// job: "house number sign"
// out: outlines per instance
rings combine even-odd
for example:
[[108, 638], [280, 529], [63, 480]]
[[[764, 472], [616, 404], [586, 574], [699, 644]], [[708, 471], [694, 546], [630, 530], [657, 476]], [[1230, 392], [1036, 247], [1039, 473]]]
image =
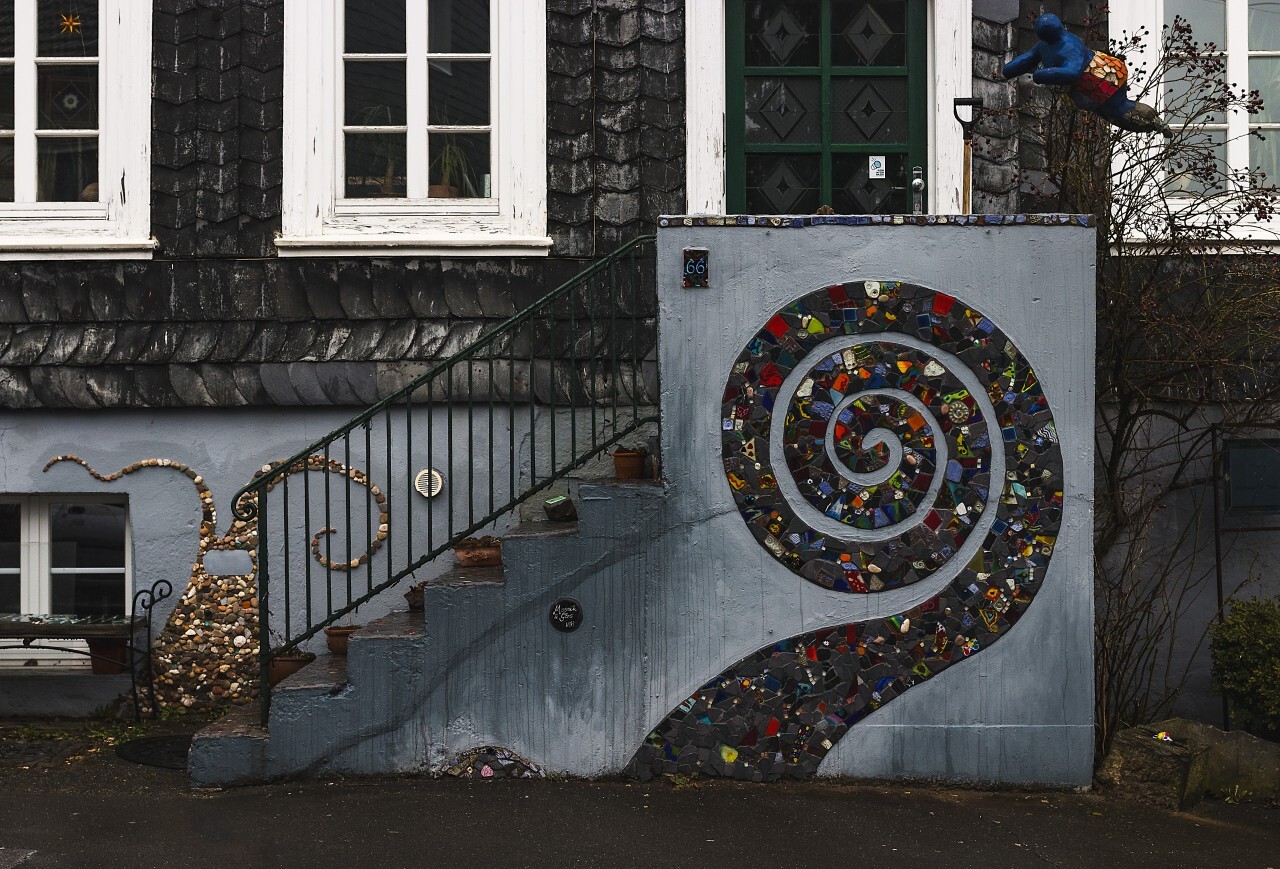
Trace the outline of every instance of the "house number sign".
[[582, 605], [574, 598], [562, 598], [553, 604], [549, 613], [549, 618], [552, 626], [559, 631], [566, 633], [570, 633], [575, 631], [583, 625], [584, 615]]
[[683, 287], [688, 288], [709, 288], [709, 251], [704, 248], [684, 249], [683, 256]]

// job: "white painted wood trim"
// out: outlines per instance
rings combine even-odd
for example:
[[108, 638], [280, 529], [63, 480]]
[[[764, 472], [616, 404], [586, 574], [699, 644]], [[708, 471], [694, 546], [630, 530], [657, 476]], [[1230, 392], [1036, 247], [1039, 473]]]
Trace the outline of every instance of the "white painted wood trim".
[[518, 255], [544, 255], [552, 244], [547, 237], [546, 0], [493, 0], [491, 64], [494, 127], [492, 135], [491, 199], [459, 202], [456, 210], [440, 199], [392, 201], [380, 210], [376, 201], [341, 200], [336, 196], [343, 182], [341, 135], [341, 0], [285, 0], [284, 172], [281, 234], [276, 243], [280, 255], [325, 255], [356, 251], [366, 255], [381, 249], [400, 255], [443, 250], [454, 256], [493, 255], [499, 250]]
[[[726, 210], [725, 148], [726, 144], [725, 117], [725, 0], [688, 0], [686, 7], [686, 212], [723, 214]], [[972, 94], [972, 13], [970, 0], [931, 0], [929, 9], [930, 109], [928, 146], [930, 158], [926, 173], [932, 212], [958, 213], [962, 201], [960, 191], [963, 169], [963, 136], [952, 110], [952, 99]]]
[[61, 252], [78, 258], [148, 258], [155, 248], [150, 233], [152, 5], [134, 0], [101, 0], [99, 64], [99, 203], [35, 203], [35, 71], [34, 0], [20, 0], [14, 8], [20, 33], [29, 28], [30, 39], [17, 39], [15, 111], [23, 120], [15, 135], [15, 166], [29, 166], [31, 171], [15, 173], [15, 203], [0, 203], [0, 260], [59, 258]]

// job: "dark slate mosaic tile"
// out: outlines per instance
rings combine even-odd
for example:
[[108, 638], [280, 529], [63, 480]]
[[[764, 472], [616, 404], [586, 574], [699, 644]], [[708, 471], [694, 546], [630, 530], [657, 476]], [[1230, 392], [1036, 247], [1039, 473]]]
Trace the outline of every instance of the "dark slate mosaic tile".
[[[631, 763], [632, 774], [698, 773], [761, 781], [810, 775], [849, 727], [909, 688], [992, 645], [1022, 616], [1043, 581], [1062, 519], [1062, 462], [1052, 413], [1034, 370], [992, 320], [951, 295], [899, 282], [861, 281], [835, 285], [801, 297], [772, 316], [735, 361], [724, 392], [721, 417], [724, 470], [741, 516], [765, 550], [795, 574], [834, 592], [871, 593], [912, 584], [942, 570], [956, 573], [942, 593], [907, 612], [882, 620], [824, 628], [764, 647], [705, 684], [653, 729]], [[773, 465], [770, 444], [777, 438], [785, 464]], [[793, 504], [778, 482], [783, 474], [799, 497]], [[967, 539], [981, 528], [981, 543], [960, 555]], [[1003, 479], [992, 479], [997, 454], [1003, 461]], [[829, 530], [835, 522], [849, 529], [838, 534]]]
[[477, 780], [545, 778], [545, 772], [536, 764], [507, 749], [493, 746], [482, 746], [462, 753], [440, 771], [440, 776]]

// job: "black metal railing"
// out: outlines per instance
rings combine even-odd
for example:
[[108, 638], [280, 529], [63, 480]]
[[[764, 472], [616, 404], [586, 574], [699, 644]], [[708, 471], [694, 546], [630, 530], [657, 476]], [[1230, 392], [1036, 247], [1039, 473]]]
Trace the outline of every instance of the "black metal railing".
[[[271, 660], [353, 613], [360, 605], [405, 579], [466, 537], [492, 525], [522, 503], [650, 423], [658, 422], [653, 236], [640, 236], [416, 376], [389, 370], [407, 380], [405, 385], [287, 460], [267, 466], [234, 496], [234, 511], [257, 550], [262, 710], [265, 721], [270, 699], [268, 674]], [[444, 485], [431, 497], [433, 469], [440, 474]]]

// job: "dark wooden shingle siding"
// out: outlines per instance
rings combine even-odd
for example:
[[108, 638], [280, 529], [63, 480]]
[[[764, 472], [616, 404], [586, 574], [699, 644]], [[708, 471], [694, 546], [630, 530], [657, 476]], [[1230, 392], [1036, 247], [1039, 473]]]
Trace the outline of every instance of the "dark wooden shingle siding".
[[684, 197], [684, 17], [682, 0], [608, 0], [548, 0], [548, 162], [550, 258], [276, 258], [273, 240], [280, 227], [284, 14], [282, 0], [154, 0], [152, 225], [161, 249], [151, 262], [31, 261], [0, 268], [0, 408], [230, 407], [252, 405], [364, 405], [397, 387], [429, 361], [452, 352], [626, 240], [653, 228], [658, 214], [682, 210]]

